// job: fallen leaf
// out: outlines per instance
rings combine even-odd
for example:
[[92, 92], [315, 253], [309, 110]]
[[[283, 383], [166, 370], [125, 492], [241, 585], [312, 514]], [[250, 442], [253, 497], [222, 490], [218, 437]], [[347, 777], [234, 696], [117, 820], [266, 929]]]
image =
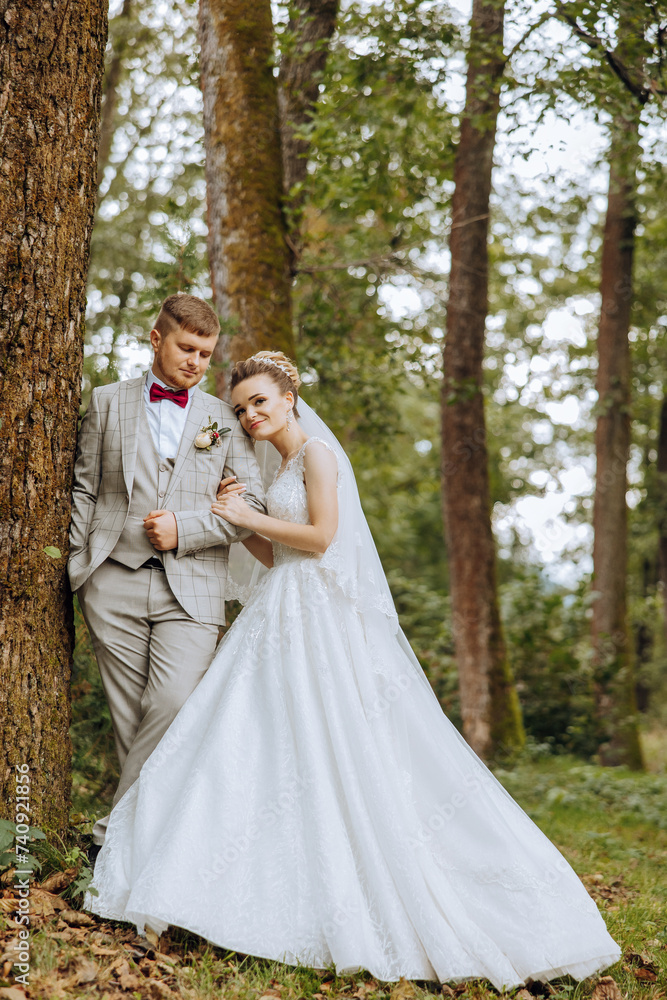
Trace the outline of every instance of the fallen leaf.
[[450, 997], [454, 997], [455, 995], [454, 990], [450, 986], [445, 983], [441, 987], [441, 992], [443, 996]]
[[146, 988], [148, 995], [152, 1000], [168, 1000], [176, 995], [167, 985], [157, 980], [152, 980], [147, 984]]
[[157, 951], [159, 947], [159, 936], [156, 932], [151, 929], [147, 927], [145, 930], [145, 937], [151, 946]]
[[99, 957], [106, 956], [116, 956], [120, 954], [119, 949], [117, 948], [112, 948], [101, 946], [93, 943], [90, 947], [91, 952], [95, 955]]
[[121, 976], [119, 976], [118, 981], [122, 989], [127, 990], [139, 990], [146, 982], [145, 978], [131, 973], [126, 973]]
[[621, 992], [614, 978], [610, 976], [606, 976], [601, 978], [594, 988], [592, 996], [592, 1000], [623, 1000]]
[[18, 987], [2, 987], [0, 990], [0, 997], [3, 1000], [26, 1000], [26, 993]]
[[20, 940], [17, 935], [4, 943], [4, 950], [0, 956], [0, 963], [9, 960], [12, 965], [20, 946]]
[[79, 868], [71, 868], [64, 871], [54, 873], [39, 884], [39, 888], [50, 893], [59, 893], [69, 886], [78, 874]]
[[516, 1000], [534, 1000], [533, 996], [530, 991], [524, 988], [519, 991], [516, 995]]
[[391, 991], [390, 996], [391, 1000], [411, 1000], [417, 995], [413, 984], [403, 977], [401, 977], [398, 983]]
[[357, 987], [357, 991], [352, 995], [360, 1000], [365, 1000], [369, 995], [377, 990], [377, 984], [374, 980], [369, 982], [358, 982], [355, 984]]
[[76, 986], [95, 981], [98, 977], [99, 967], [96, 962], [83, 956], [77, 956], [74, 963], [74, 972], [67, 977], [67, 985]]
[[95, 926], [95, 920], [88, 914], [78, 911], [67, 909], [63, 909], [58, 916], [68, 924], [73, 927], [80, 927]]
[[648, 968], [642, 967], [632, 969], [633, 974], [637, 980], [647, 982], [657, 982], [657, 973]]
[[625, 961], [633, 965], [637, 965], [653, 972], [657, 972], [657, 967], [647, 952], [638, 953], [627, 951], [623, 956]]

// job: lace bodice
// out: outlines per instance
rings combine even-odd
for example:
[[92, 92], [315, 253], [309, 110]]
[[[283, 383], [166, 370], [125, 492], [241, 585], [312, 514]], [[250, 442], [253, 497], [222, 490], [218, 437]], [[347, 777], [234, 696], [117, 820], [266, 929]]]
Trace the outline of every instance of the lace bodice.
[[[330, 450], [327, 443], [316, 437], [310, 437], [297, 452], [276, 475], [266, 494], [268, 515], [284, 521], [300, 524], [310, 523], [304, 473], [304, 467], [306, 448], [313, 441], [317, 441]], [[296, 560], [320, 558], [319, 554], [305, 552], [277, 542], [273, 542], [274, 565]]]

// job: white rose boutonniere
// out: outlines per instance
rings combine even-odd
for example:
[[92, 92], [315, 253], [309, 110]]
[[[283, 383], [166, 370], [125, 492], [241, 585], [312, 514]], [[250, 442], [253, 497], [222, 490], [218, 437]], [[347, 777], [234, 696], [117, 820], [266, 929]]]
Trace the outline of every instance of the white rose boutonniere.
[[229, 427], [218, 428], [218, 424], [210, 421], [207, 425], [203, 427], [195, 439], [195, 447], [200, 450], [209, 450], [212, 446], [216, 447], [220, 445], [222, 435], [231, 431]]

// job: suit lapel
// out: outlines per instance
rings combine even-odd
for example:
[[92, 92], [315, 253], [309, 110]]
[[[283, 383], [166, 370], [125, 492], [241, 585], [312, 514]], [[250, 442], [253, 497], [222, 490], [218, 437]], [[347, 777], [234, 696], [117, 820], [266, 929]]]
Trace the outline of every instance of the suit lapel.
[[120, 385], [119, 415], [120, 421], [122, 460], [123, 475], [128, 493], [131, 494], [135, 472], [141, 412], [146, 376], [128, 380]]
[[204, 396], [200, 389], [196, 388], [193, 394], [185, 425], [178, 450], [164, 503], [166, 506], [177, 485], [188, 465], [194, 458], [195, 452], [194, 439], [203, 427], [208, 424], [212, 417], [207, 411]]

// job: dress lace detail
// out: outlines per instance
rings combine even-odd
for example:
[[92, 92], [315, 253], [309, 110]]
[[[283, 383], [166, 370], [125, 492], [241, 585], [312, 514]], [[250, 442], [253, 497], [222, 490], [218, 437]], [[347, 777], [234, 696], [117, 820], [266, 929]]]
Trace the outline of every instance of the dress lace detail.
[[[568, 973], [580, 979], [614, 963], [620, 954], [595, 905], [566, 861], [492, 776], [445, 717], [404, 635], [382, 615], [365, 611], [337, 574], [336, 561], [275, 545], [275, 561], [220, 644], [210, 668], [142, 769], [141, 775], [114, 808], [92, 882], [99, 896], [86, 895], [85, 907], [103, 916], [163, 930], [169, 923], [184, 927], [225, 948], [270, 959], [345, 972], [365, 968], [380, 980], [416, 979], [452, 981], [485, 976], [499, 989]], [[267, 498], [270, 515], [298, 523], [309, 521], [302, 462], [311, 438], [272, 482]]]
[[[327, 443], [318, 438], [308, 439], [282, 469], [278, 469], [266, 496], [268, 514], [278, 519], [300, 524], [310, 523], [304, 472], [306, 448], [311, 442], [316, 441], [331, 451]], [[273, 542], [274, 566], [290, 561], [298, 561], [304, 558], [308, 559], [321, 558], [318, 554], [304, 552], [279, 543]]]

